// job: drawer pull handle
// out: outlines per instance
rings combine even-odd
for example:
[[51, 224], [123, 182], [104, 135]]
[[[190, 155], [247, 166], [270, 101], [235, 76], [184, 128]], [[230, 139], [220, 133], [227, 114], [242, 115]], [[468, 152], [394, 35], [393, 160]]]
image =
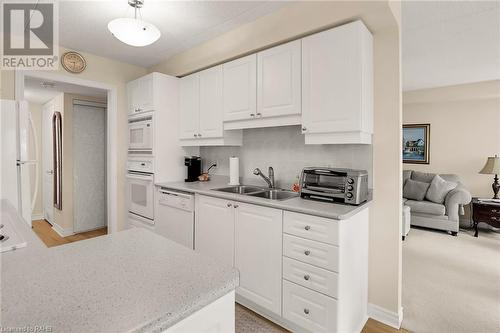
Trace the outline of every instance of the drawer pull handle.
[[309, 231], [311, 227], [308, 225], [306, 225], [304, 229], [308, 231], [308, 229]]
[[492, 213], [497, 213], [497, 210], [496, 209], [492, 209]]
[[308, 275], [304, 275], [304, 280], [308, 281], [309, 279], [310, 281], [310, 276]]
[[304, 254], [307, 256], [311, 255], [310, 254], [310, 252], [311, 251], [308, 250], [304, 251]]
[[491, 217], [491, 220], [495, 221], [500, 220], [496, 217]]
[[309, 309], [305, 308], [304, 311], [304, 312], [307, 316], [310, 312]]

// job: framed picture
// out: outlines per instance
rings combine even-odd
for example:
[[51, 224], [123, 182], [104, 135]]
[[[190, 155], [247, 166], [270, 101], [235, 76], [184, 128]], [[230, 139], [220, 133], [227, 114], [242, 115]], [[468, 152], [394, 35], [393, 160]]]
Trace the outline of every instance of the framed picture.
[[429, 157], [430, 153], [429, 148], [430, 128], [430, 124], [410, 124], [406, 125], [403, 125], [403, 132], [402, 153], [403, 163], [420, 164], [429, 164]]

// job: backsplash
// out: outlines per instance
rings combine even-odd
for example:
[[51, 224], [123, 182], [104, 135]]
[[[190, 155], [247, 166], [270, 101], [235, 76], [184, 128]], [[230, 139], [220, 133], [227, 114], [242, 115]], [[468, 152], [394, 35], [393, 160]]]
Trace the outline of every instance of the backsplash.
[[229, 175], [229, 156], [237, 156], [240, 160], [240, 176], [244, 183], [267, 185], [260, 177], [253, 175], [253, 171], [257, 166], [267, 175], [269, 165], [274, 168], [277, 186], [289, 189], [304, 166], [327, 167], [342, 167], [368, 170], [369, 176], [369, 187], [372, 187], [372, 146], [359, 144], [347, 145], [305, 145], [304, 137], [301, 133], [300, 126], [286, 126], [270, 128], [248, 129], [243, 131], [243, 147], [200, 147], [200, 154], [203, 160], [204, 171], [213, 162], [218, 161], [218, 167], [211, 170], [210, 174], [223, 175]]

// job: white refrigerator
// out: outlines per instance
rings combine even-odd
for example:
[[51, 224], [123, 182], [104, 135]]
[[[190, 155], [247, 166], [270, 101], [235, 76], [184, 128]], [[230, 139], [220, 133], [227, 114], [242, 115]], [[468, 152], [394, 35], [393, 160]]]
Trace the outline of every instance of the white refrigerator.
[[[39, 165], [36, 157], [38, 156], [38, 145], [36, 131], [28, 109], [28, 103], [25, 101], [1, 100], [0, 113], [0, 125], [1, 129], [0, 142], [1, 149], [0, 192], [2, 199], [7, 199], [15, 207], [26, 222], [31, 226], [32, 217], [32, 212], [38, 192], [38, 169]], [[30, 169], [35, 168], [35, 179], [32, 184], [30, 177]], [[31, 155], [35, 157], [34, 159], [29, 159], [30, 149], [31, 145], [34, 149]]]

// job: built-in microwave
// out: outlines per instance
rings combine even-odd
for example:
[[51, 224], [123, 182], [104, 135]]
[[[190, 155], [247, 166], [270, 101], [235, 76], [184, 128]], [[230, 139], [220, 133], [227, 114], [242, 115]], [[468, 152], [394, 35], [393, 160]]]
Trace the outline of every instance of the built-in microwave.
[[128, 121], [128, 146], [129, 154], [134, 155], [144, 154], [145, 155], [151, 155], [153, 152], [153, 141], [154, 129], [153, 114], [143, 115], [134, 117], [130, 117]]

